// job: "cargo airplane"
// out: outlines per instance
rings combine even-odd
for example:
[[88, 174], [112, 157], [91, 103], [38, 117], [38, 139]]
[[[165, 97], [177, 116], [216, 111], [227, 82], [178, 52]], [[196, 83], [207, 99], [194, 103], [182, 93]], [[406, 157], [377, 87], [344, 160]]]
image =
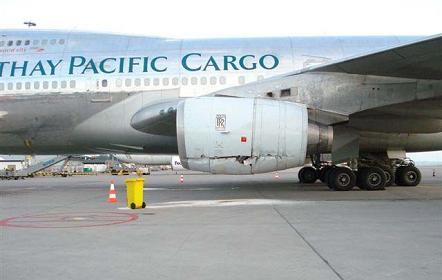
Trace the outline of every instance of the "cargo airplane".
[[303, 167], [299, 174], [300, 182], [310, 183], [320, 179], [336, 190], [350, 190], [355, 186], [367, 190], [378, 190], [392, 184], [411, 186], [419, 184], [421, 175], [412, 162], [406, 159], [406, 152], [442, 150], [442, 36], [422, 37], [373, 36], [369, 37], [306, 37], [186, 40], [80, 32], [0, 30], [0, 154], [81, 154], [85, 153], [140, 154], [179, 154], [183, 166], [188, 169], [221, 174], [249, 174], [275, 171], [304, 165], [311, 158], [312, 166]]

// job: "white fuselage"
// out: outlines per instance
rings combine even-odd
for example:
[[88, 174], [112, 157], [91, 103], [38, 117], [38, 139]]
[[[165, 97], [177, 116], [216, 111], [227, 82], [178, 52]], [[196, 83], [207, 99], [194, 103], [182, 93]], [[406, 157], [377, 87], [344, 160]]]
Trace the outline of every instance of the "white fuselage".
[[176, 138], [141, 133], [130, 126], [131, 117], [140, 109], [160, 101], [204, 95], [220, 90], [260, 80], [329, 61], [377, 50], [415, 39], [411, 37], [316, 37], [185, 40], [77, 32], [0, 30], [0, 153], [12, 154], [47, 153], [140, 153], [152, 151], [163, 154], [176, 153]]

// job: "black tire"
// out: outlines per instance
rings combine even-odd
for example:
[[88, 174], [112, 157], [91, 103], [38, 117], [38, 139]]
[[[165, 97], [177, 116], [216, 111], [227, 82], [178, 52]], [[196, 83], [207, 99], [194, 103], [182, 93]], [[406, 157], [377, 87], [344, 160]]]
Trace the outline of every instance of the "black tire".
[[301, 168], [298, 174], [298, 178], [300, 182], [300, 183], [304, 183], [309, 184], [314, 183], [317, 179], [317, 174], [316, 170], [312, 167], [304, 167], [302, 168]]
[[146, 203], [144, 201], [142, 204], [142, 208], [146, 208]]
[[397, 168], [396, 173], [396, 184], [400, 186], [416, 186], [420, 183], [421, 179], [421, 173], [417, 167], [413, 166], [401, 166]]
[[329, 178], [330, 178], [330, 174], [331, 174], [333, 170], [337, 168], [336, 166], [330, 166], [330, 168], [329, 168], [324, 171], [324, 184], [325, 182], [328, 186]]
[[384, 170], [378, 167], [363, 167], [359, 169], [357, 179], [357, 185], [360, 189], [373, 191], [371, 190], [383, 190], [385, 189], [386, 177]]
[[131, 203], [130, 206], [131, 209], [135, 209], [136, 207], [135, 203]]
[[324, 166], [319, 170], [318, 174], [318, 178], [321, 182], [326, 183], [326, 174], [328, 170], [332, 169], [332, 166], [326, 165], [328, 166]]
[[385, 187], [390, 187], [395, 181], [395, 175], [392, 169], [388, 167], [383, 167], [382, 170], [383, 170], [386, 177]]
[[328, 184], [329, 188], [338, 191], [347, 191], [352, 190], [356, 183], [356, 176], [352, 170], [348, 168], [342, 167], [336, 167], [331, 170], [328, 176]]
[[305, 170], [303, 166], [298, 172], [298, 177], [299, 183], [302, 183], [301, 177], [302, 179], [303, 175], [302, 173], [305, 171], [303, 170]]

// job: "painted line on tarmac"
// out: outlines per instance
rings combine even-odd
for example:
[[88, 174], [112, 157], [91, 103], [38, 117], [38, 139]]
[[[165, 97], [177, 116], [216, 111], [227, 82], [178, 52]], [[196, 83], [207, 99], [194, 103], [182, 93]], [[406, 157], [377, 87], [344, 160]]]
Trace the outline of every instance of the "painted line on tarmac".
[[[285, 200], [263, 199], [233, 199], [231, 200], [201, 200], [179, 201], [169, 202], [149, 204], [146, 207], [146, 209], [152, 209], [175, 208], [181, 208], [204, 207], [223, 207], [246, 206], [261, 206], [284, 205], [307, 204], [315, 203], [310, 201], [293, 201]], [[129, 208], [123, 207], [117, 209], [121, 210], [125, 210]]]
[[215, 190], [212, 188], [143, 188], [143, 190], [152, 191], [200, 191]]
[[81, 228], [105, 226], [127, 223], [137, 220], [139, 215], [135, 214], [130, 214], [114, 212], [95, 212], [77, 212], [55, 213], [50, 213], [34, 215], [27, 215], [15, 217], [11, 217], [0, 221], [0, 227], [34, 228]]

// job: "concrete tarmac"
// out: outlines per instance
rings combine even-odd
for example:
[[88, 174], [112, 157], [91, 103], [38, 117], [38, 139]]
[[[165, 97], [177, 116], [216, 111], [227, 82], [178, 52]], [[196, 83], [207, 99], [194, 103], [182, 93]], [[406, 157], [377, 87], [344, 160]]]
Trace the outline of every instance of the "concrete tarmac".
[[[179, 175], [156, 172], [146, 178], [144, 193], [148, 208], [133, 210], [126, 209], [124, 181], [129, 176], [92, 176], [61, 178], [42, 177], [16, 181], [0, 181], [0, 279], [245, 279], [442, 279], [442, 167], [426, 167], [421, 169], [425, 178], [419, 187], [391, 187], [384, 191], [371, 192], [358, 190], [343, 192], [329, 191], [324, 184], [304, 185], [298, 183], [296, 170], [275, 173], [247, 176], [206, 175], [184, 172], [184, 183], [179, 183]], [[118, 203], [107, 203], [110, 179], [116, 179]], [[437, 176], [431, 176], [434, 168]]]

